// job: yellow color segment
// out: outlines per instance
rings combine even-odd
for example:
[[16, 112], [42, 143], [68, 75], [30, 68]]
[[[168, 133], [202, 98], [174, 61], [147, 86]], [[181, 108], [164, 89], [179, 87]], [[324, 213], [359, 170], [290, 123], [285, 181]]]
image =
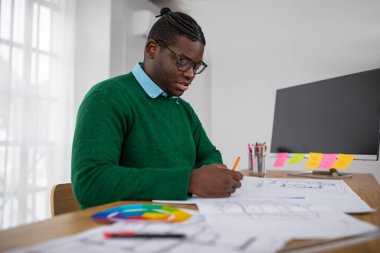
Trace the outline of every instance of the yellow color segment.
[[186, 220], [190, 218], [192, 216], [189, 213], [179, 210], [174, 212], [173, 211], [174, 219], [170, 221], [173, 222], [181, 222]]
[[144, 213], [142, 217], [144, 218], [156, 220], [167, 220], [171, 215], [172, 214], [158, 213], [146, 212], [148, 213]]

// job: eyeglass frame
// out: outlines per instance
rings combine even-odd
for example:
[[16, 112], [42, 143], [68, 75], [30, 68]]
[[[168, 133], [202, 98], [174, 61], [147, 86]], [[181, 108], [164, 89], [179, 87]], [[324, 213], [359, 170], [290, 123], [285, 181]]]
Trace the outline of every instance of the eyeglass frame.
[[[155, 40], [157, 44], [161, 45], [166, 48], [173, 54], [176, 56], [177, 66], [179, 71], [185, 72], [192, 68], [194, 72], [194, 74], [198, 74], [197, 75], [201, 73], [206, 69], [208, 65], [204, 62], [202, 61], [198, 63], [196, 63], [187, 57], [179, 55], [166, 45], [167, 44], [160, 40]], [[183, 70], [180, 68], [180, 65], [183, 60], [188, 60], [192, 65], [193, 66], [189, 65], [189, 66], [187, 69]], [[201, 71], [197, 72], [202, 66], [203, 66], [203, 70], [202, 68]], [[195, 68], [198, 64], [199, 66], [195, 71]]]

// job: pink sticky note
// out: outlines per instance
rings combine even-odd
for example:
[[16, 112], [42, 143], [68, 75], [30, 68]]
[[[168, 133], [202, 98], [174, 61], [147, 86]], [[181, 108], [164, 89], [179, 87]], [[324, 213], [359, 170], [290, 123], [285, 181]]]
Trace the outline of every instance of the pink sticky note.
[[283, 167], [285, 164], [287, 159], [288, 153], [286, 152], [282, 153], [277, 153], [277, 157], [275, 163], [274, 162], [274, 167]]
[[323, 154], [323, 156], [320, 164], [318, 168], [323, 169], [331, 169], [333, 164], [334, 164], [337, 158], [337, 154]]

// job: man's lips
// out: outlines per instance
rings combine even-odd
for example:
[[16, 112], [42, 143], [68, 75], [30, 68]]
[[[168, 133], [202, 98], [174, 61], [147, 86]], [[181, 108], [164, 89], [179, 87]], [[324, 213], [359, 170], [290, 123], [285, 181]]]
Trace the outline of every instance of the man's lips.
[[187, 90], [190, 84], [191, 83], [185, 82], [177, 82], [177, 86], [178, 86], [180, 90], [185, 91]]

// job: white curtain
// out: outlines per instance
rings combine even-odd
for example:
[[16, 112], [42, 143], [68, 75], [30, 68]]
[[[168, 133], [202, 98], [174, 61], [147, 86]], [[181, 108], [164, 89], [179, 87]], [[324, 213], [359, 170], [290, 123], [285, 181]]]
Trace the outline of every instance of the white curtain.
[[50, 191], [53, 184], [70, 181], [70, 157], [72, 136], [74, 120], [73, 103], [73, 88], [75, 0], [0, 0], [0, 180], [0, 229], [4, 229], [50, 217]]

